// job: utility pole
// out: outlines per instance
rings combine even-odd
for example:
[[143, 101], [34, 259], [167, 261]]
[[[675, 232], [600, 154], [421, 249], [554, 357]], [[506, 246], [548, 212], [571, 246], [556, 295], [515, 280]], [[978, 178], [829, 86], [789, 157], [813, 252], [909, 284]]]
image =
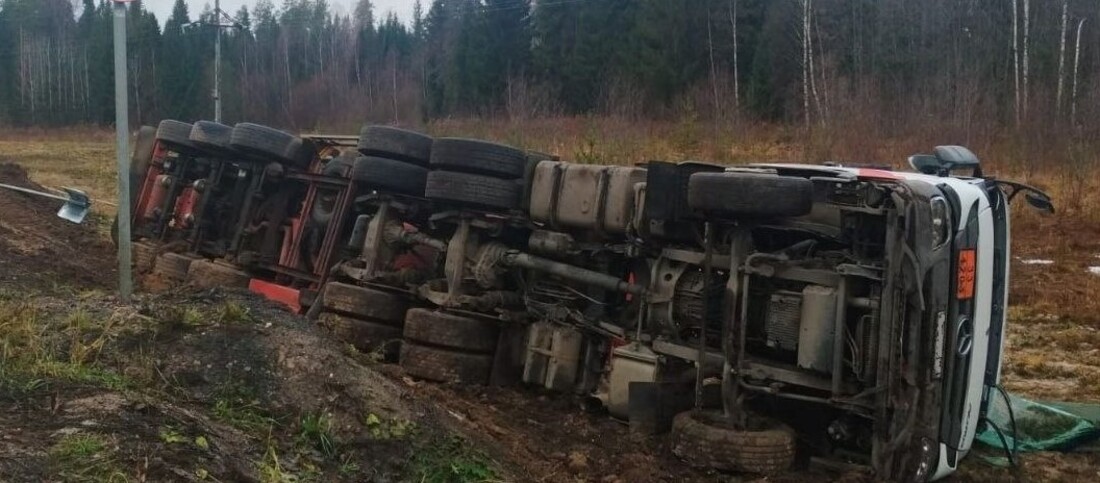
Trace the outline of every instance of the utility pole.
[[220, 92], [221, 46], [222, 29], [220, 25], [222, 12], [220, 8], [220, 0], [215, 0], [215, 17], [217, 24], [216, 32], [215, 55], [214, 78], [214, 83], [213, 94], [215, 106], [215, 122], [221, 123], [222, 119], [222, 108]]
[[[221, 91], [220, 87], [221, 81], [221, 52], [222, 30], [228, 28], [242, 28], [239, 23], [220, 9], [220, 0], [215, 0], [214, 17], [214, 23], [208, 23], [200, 21], [193, 22], [185, 25], [190, 26], [210, 25], [216, 29], [214, 72], [214, 80], [213, 84], [212, 95], [214, 102], [214, 118], [215, 122], [222, 122], [222, 112]], [[222, 23], [223, 19], [226, 19], [233, 23], [225, 24]]]
[[127, 4], [133, 0], [113, 0], [113, 12], [115, 96], [116, 131], [117, 139], [118, 205], [118, 249], [119, 291], [121, 300], [126, 303], [130, 302], [132, 293], [131, 248], [130, 167], [127, 157], [129, 150], [128, 87], [127, 68]]

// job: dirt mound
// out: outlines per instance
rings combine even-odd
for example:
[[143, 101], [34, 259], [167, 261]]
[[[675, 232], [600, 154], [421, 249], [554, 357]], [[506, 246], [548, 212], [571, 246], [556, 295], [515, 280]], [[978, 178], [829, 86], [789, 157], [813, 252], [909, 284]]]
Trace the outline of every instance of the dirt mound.
[[[113, 246], [104, 236], [97, 232], [95, 220], [89, 220], [81, 225], [74, 225], [55, 216], [60, 202], [0, 188], [0, 275], [0, 287], [29, 286], [47, 290], [60, 284], [80, 288], [102, 288], [111, 286], [117, 273]], [[43, 188], [29, 180], [26, 171], [18, 165], [0, 161], [0, 183], [41, 190]]]
[[[21, 356], [0, 361], [12, 370], [0, 372], [0, 481], [232, 481], [440, 481], [429, 476], [465, 457], [451, 448], [456, 435], [444, 430], [431, 411], [415, 399], [406, 386], [375, 371], [369, 359], [336, 343], [308, 321], [242, 292], [180, 290], [170, 293], [140, 296], [134, 307], [90, 298], [74, 303], [47, 295], [15, 303], [20, 309], [34, 314], [35, 339], [0, 332], [0, 342], [18, 343]], [[27, 355], [29, 347], [55, 347], [57, 354]], [[98, 356], [74, 363], [72, 354], [86, 354], [90, 347]], [[439, 462], [421, 455], [441, 456]]]

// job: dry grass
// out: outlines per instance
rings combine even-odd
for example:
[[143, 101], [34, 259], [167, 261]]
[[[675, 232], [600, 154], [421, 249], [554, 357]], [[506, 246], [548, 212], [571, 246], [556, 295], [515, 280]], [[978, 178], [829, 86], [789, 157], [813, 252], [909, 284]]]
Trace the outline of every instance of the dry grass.
[[0, 137], [0, 161], [13, 161], [25, 167], [36, 182], [48, 188], [74, 187], [84, 190], [96, 201], [93, 205], [97, 213], [114, 214], [114, 200], [117, 195], [117, 173], [114, 144], [91, 135], [88, 140], [67, 139], [49, 140], [33, 137], [24, 140], [14, 138], [9, 135]]

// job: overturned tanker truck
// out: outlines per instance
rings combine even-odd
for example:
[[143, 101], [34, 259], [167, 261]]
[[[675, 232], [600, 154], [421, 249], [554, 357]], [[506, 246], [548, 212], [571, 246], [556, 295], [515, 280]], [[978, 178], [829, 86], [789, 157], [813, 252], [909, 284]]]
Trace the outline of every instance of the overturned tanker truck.
[[[729, 471], [776, 474], [806, 463], [797, 453], [870, 466], [881, 478], [921, 482], [951, 474], [968, 451], [999, 383], [1007, 298], [1010, 200], [1022, 193], [1035, 208], [1053, 210], [1048, 196], [1033, 188], [983, 175], [976, 157], [963, 147], [945, 146], [909, 159], [916, 172], [824, 165], [760, 164], [730, 168], [694, 162], [615, 167], [567, 163], [547, 155], [476, 140], [432, 137], [391, 127], [365, 126], [357, 139], [329, 136], [286, 138], [278, 149], [249, 149], [248, 133], [273, 133], [248, 124], [234, 127], [217, 153], [192, 145], [160, 157], [206, 160], [189, 187], [225, 185], [223, 201], [156, 199], [159, 211], [139, 202], [155, 230], [137, 230], [144, 244], [153, 233], [158, 250], [211, 265], [190, 277], [198, 284], [215, 272], [303, 310], [362, 351], [378, 351], [414, 377], [447, 383], [536, 385], [572, 394], [647, 434], [670, 432], [672, 451], [690, 464]], [[215, 221], [174, 248], [164, 230], [188, 225], [171, 213], [188, 202], [232, 213], [231, 223]], [[270, 229], [264, 259], [235, 240], [250, 239], [247, 227]], [[256, 205], [273, 199], [279, 204], [258, 217]]]

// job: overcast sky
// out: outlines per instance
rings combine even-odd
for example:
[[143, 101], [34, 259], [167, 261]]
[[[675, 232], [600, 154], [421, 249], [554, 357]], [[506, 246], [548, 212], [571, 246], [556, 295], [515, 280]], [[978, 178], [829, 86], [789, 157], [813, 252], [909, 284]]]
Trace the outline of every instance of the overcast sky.
[[[372, 0], [375, 8], [375, 19], [384, 18], [387, 12], [392, 11], [396, 12], [401, 20], [406, 23], [411, 19], [412, 15], [414, 0]], [[175, 0], [144, 0], [145, 7], [156, 14], [157, 18], [162, 24], [170, 14]], [[221, 0], [221, 8], [231, 15], [237, 11], [241, 5], [247, 5], [251, 11], [257, 0]], [[186, 0], [192, 20], [203, 10], [206, 4], [213, 6], [214, 0]], [[334, 11], [349, 14], [356, 0], [327, 0]], [[272, 1], [277, 7], [282, 4], [281, 0]]]

